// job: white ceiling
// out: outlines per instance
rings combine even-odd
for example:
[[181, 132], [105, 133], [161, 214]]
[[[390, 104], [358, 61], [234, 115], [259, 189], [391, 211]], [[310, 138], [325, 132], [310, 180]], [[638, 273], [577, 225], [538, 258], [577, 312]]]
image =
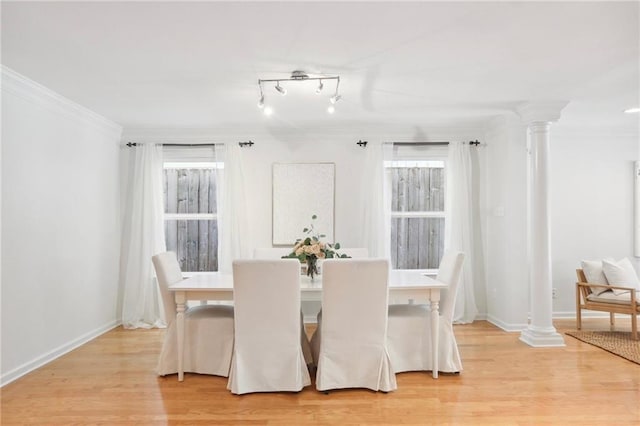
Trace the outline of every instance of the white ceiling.
[[[622, 114], [622, 110], [640, 104], [639, 41], [639, 2], [581, 2], [549, 3], [531, 2], [400, 2], [303, 3], [299, 2], [183, 2], [42, 3], [2, 1], [2, 64], [128, 128], [187, 128], [232, 129], [241, 126], [253, 128], [365, 128], [369, 126], [421, 127], [436, 126], [479, 126], [497, 115], [513, 113], [516, 104], [537, 100], [568, 100], [561, 123], [637, 132], [639, 115]], [[270, 87], [265, 88], [266, 102], [274, 106], [275, 114], [267, 119], [256, 106], [259, 96], [258, 79], [288, 77], [295, 68], [319, 75], [340, 75], [342, 100], [333, 116], [325, 113], [334, 83], [326, 82], [322, 96], [315, 95], [316, 81], [288, 83], [289, 94], [283, 98]]]

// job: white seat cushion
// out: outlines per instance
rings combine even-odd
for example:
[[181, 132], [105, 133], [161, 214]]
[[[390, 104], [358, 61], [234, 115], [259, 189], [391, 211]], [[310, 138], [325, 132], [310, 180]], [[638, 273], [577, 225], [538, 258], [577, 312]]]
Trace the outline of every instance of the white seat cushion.
[[[607, 291], [598, 295], [595, 294], [591, 294], [586, 298], [590, 301], [596, 302], [611, 303], [619, 304], [624, 305], [629, 305], [630, 303], [631, 296], [630, 292], [624, 292], [616, 295], [613, 291]], [[636, 303], [640, 306], [640, 291], [636, 291]]]

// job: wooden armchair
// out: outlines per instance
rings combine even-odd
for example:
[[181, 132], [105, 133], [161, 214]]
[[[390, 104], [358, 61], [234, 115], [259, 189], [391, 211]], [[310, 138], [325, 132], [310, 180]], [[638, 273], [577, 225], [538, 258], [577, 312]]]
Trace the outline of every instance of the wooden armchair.
[[[632, 331], [632, 340], [638, 340], [637, 325], [637, 317], [640, 312], [640, 306], [635, 289], [626, 287], [610, 285], [588, 283], [582, 269], [576, 269], [578, 281], [576, 284], [576, 302], [577, 330], [581, 329], [581, 309], [610, 312], [610, 324], [612, 331], [615, 326], [615, 313], [631, 315]], [[630, 300], [620, 298], [617, 300], [609, 300], [605, 297], [597, 297], [592, 291], [592, 287], [604, 287], [608, 289], [629, 290]]]

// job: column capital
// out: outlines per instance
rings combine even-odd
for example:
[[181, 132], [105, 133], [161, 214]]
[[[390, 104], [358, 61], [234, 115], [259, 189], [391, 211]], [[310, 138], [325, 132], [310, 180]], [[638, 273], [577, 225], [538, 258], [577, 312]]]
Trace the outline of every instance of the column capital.
[[520, 105], [515, 109], [525, 125], [529, 125], [536, 122], [554, 122], [560, 119], [561, 111], [565, 108], [569, 101], [537, 101], [535, 102], [527, 102]]

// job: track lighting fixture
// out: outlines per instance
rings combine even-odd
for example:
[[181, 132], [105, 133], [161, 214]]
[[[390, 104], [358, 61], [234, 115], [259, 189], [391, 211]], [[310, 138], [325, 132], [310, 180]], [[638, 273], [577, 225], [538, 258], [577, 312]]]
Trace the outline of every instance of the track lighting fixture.
[[263, 109], [265, 105], [264, 100], [264, 96], [263, 89], [261, 84], [259, 84], [260, 94], [260, 98], [258, 104], [257, 103], [258, 108]]
[[342, 97], [338, 92], [340, 80], [338, 79], [336, 86], [335, 94], [330, 98], [331, 105], [332, 104], [334, 104], [339, 101]]
[[285, 89], [279, 85], [279, 81], [278, 81], [275, 87], [275, 88], [280, 94], [284, 96], [287, 92], [286, 89]]
[[265, 105], [265, 98], [263, 90], [263, 83], [275, 83], [274, 89], [284, 96], [287, 92], [286, 88], [280, 85], [281, 82], [288, 81], [297, 81], [318, 80], [319, 83], [315, 91], [317, 95], [322, 92], [324, 87], [323, 80], [336, 80], [336, 86], [334, 95], [329, 99], [331, 104], [328, 109], [329, 114], [333, 114], [335, 110], [334, 104], [343, 97], [338, 92], [340, 81], [340, 76], [311, 77], [303, 71], [299, 70], [294, 70], [289, 78], [275, 79], [259, 79], [258, 83], [260, 91], [260, 96], [258, 104], [258, 107], [262, 109], [265, 115], [271, 115], [274, 111], [269, 107]]

